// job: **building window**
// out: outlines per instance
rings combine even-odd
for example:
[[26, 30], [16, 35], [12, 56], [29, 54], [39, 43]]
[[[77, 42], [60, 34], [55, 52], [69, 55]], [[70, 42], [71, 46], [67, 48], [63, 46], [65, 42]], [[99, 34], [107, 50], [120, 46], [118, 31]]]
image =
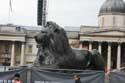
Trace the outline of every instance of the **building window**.
[[113, 26], [114, 26], [116, 22], [116, 19], [113, 15]]
[[104, 26], [104, 20], [105, 20], [103, 16], [101, 20], [101, 25]]
[[32, 45], [28, 45], [28, 53], [32, 53], [32, 48], [33, 46]]

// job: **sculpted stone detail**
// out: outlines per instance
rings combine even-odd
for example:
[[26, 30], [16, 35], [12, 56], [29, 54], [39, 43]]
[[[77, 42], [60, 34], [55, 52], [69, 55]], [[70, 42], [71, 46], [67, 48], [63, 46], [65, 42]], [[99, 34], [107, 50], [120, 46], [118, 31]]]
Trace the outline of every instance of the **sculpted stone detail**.
[[35, 37], [35, 39], [38, 45], [38, 50], [37, 57], [34, 63], [35, 66], [42, 66], [46, 65], [55, 67], [65, 69], [85, 69], [100, 70], [104, 70], [104, 61], [102, 57], [97, 50], [94, 50], [91, 52], [85, 49], [79, 49], [81, 50], [76, 49], [72, 49], [69, 44], [68, 41], [68, 39], [65, 30], [55, 23], [53, 22], [47, 22], [47, 23], [44, 29], [42, 29], [40, 33], [38, 33]]

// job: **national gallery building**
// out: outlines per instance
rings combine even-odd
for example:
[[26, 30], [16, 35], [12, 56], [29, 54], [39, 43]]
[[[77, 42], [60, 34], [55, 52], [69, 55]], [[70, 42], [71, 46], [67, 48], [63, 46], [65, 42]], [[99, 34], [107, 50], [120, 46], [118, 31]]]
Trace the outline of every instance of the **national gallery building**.
[[98, 23], [99, 25], [94, 27], [92, 26], [81, 26], [80, 31], [80, 35], [79, 42], [80, 40], [80, 45], [83, 49], [85, 47], [89, 49], [89, 50], [94, 49], [98, 49], [100, 53], [101, 53], [105, 60], [106, 65], [108, 70], [117, 68], [118, 69], [123, 66], [125, 66], [125, 2], [122, 0], [106, 0], [102, 6], [101, 7], [98, 16]]
[[[68, 38], [69, 38], [69, 44], [70, 44], [72, 48], [85, 48], [90, 50], [91, 51], [93, 49], [98, 49], [98, 50], [104, 58], [106, 66], [106, 67], [108, 70], [113, 69], [118, 69], [121, 67], [125, 67], [125, 2], [122, 0], [106, 0], [102, 6], [101, 7], [98, 16], [99, 21], [98, 22], [99, 25], [97, 26], [81, 26], [79, 31], [74, 31], [66, 30]], [[34, 36], [35, 35], [40, 31], [41, 27], [26, 26], [22, 26], [7, 24], [9, 25], [0, 25], [0, 65], [7, 65], [12, 67], [14, 66], [18, 66], [31, 65], [36, 57], [37, 52], [38, 48], [35, 46], [37, 45], [35, 41]]]

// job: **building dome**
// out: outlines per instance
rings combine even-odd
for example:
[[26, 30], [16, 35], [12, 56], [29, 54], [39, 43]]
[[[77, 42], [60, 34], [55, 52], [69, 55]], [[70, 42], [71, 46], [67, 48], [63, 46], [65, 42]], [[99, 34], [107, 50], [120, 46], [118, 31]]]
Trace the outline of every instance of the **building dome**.
[[104, 4], [102, 6], [99, 13], [99, 17], [101, 15], [114, 14], [120, 14], [125, 13], [125, 4], [123, 0], [106, 0]]

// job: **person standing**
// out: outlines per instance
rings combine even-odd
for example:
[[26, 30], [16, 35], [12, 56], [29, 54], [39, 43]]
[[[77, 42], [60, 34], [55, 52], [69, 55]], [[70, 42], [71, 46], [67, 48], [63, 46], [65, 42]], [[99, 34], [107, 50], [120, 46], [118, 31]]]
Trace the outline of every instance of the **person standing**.
[[80, 76], [78, 75], [74, 75], [73, 78], [75, 81], [75, 83], [82, 83], [80, 79]]
[[20, 78], [20, 74], [16, 73], [14, 76], [14, 77], [13, 81], [14, 79], [14, 83], [22, 83], [22, 82]]

